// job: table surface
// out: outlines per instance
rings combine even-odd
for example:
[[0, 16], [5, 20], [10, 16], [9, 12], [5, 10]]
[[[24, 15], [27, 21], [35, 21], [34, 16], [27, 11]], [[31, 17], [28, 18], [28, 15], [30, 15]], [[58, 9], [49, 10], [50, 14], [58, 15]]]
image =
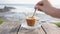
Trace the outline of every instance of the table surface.
[[[22, 27], [19, 31], [18, 34], [47, 34], [45, 33], [50, 34], [60, 34], [60, 28], [59, 28], [55, 25], [51, 23], [41, 23], [42, 27], [43, 25], [44, 31], [41, 26], [39, 26], [41, 27], [33, 30], [29, 30]], [[3, 23], [5, 24], [0, 25], [0, 34], [17, 34], [17, 30], [20, 24], [19, 22], [8, 22], [10, 21]], [[46, 33], [44, 32], [45, 29]]]

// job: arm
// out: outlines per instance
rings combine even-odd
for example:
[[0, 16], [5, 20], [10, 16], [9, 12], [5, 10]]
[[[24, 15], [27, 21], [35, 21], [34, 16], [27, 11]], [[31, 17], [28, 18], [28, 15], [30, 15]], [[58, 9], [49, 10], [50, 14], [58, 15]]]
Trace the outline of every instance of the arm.
[[49, 15], [53, 17], [60, 18], [60, 9], [55, 8], [50, 4], [48, 0], [45, 0], [38, 2], [35, 7], [35, 9], [39, 9], [37, 10], [44, 12]]
[[51, 8], [47, 8], [44, 12], [49, 15], [53, 17], [60, 18], [60, 9], [57, 9], [53, 7]]

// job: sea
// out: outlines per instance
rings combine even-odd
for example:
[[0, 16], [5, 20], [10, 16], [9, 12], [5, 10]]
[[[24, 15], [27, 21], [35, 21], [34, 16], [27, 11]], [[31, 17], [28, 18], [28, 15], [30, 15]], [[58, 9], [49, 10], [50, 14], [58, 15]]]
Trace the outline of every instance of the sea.
[[[0, 9], [3, 9], [5, 6], [10, 7], [14, 7], [16, 9], [10, 9], [9, 11], [3, 12], [1, 13], [0, 11], [0, 18], [4, 19], [3, 20], [16, 21], [24, 21], [26, 18], [26, 16], [32, 16], [34, 12], [35, 9], [34, 8], [35, 5], [33, 4], [0, 4]], [[36, 19], [42, 21], [55, 22], [60, 22], [60, 19], [59, 18], [55, 18], [51, 16], [44, 13], [45, 12], [36, 11], [35, 16], [38, 18]]]

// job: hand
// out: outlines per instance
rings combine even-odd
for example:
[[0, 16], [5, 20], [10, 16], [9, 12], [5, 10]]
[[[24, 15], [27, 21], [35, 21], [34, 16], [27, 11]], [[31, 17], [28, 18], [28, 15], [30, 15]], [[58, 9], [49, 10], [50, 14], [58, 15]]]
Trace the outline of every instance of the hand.
[[35, 7], [35, 9], [39, 9], [38, 10], [43, 12], [53, 17], [60, 18], [60, 9], [58, 9], [54, 7], [50, 4], [48, 0], [43, 0], [39, 2], [38, 2]]
[[36, 4], [35, 9], [38, 9], [40, 11], [46, 11], [46, 9], [50, 9], [52, 6], [49, 2], [48, 0], [44, 0], [40, 1]]

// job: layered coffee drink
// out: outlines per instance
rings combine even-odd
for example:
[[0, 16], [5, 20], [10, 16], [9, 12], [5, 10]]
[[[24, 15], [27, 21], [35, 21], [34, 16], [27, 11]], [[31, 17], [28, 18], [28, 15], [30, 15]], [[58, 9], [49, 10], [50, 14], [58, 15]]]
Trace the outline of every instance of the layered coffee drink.
[[36, 18], [34, 17], [27, 17], [26, 20], [28, 26], [34, 26], [36, 23]]

